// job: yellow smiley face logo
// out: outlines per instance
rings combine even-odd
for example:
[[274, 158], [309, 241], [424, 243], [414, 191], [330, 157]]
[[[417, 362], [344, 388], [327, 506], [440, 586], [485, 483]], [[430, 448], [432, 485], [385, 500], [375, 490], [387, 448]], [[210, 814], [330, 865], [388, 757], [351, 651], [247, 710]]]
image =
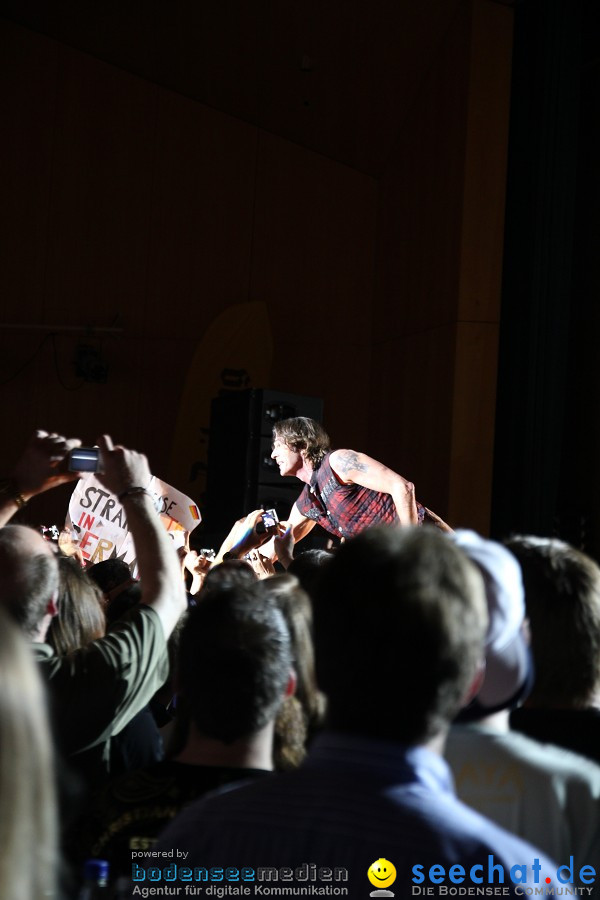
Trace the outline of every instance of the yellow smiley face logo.
[[368, 878], [372, 885], [379, 888], [385, 888], [393, 884], [396, 878], [396, 870], [394, 865], [389, 861], [382, 857], [371, 864], [368, 870]]

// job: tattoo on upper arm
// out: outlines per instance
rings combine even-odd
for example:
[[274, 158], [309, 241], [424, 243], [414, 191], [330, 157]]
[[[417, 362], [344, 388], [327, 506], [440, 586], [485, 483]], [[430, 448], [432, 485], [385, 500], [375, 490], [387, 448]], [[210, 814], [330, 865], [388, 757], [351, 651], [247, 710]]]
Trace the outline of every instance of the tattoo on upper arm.
[[339, 456], [336, 462], [340, 474], [347, 475], [351, 470], [361, 472], [366, 472], [368, 467], [365, 463], [360, 461], [358, 452], [350, 450], [339, 451]]

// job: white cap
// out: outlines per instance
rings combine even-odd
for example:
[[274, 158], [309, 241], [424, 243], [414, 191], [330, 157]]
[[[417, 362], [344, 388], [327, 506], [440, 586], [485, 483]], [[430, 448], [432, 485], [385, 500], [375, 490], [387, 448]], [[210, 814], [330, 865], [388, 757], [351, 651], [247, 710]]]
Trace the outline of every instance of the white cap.
[[513, 554], [501, 544], [481, 537], [472, 530], [459, 530], [449, 535], [463, 551], [478, 567], [483, 577], [488, 608], [489, 622], [485, 645], [486, 667], [484, 682], [476, 698], [477, 703], [485, 709], [501, 709], [509, 705], [524, 689], [531, 677], [531, 656], [527, 640], [522, 626], [525, 618], [524, 591], [520, 566]]

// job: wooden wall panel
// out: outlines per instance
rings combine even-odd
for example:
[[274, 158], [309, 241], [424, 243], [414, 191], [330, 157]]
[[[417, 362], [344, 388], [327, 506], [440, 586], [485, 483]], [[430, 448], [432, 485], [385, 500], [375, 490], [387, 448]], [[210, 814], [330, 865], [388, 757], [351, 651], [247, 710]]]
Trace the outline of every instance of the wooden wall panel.
[[[488, 0], [463, 3], [440, 47], [435, 64], [421, 90], [389, 166], [381, 181], [376, 306], [376, 314], [386, 325], [383, 339], [374, 328], [374, 354], [390, 356], [388, 345], [414, 343], [421, 353], [408, 352], [413, 364], [401, 389], [411, 394], [411, 421], [394, 416], [403, 426], [393, 438], [387, 433], [390, 413], [404, 411], [407, 402], [383, 403], [390, 392], [380, 388], [385, 376], [393, 382], [396, 373], [373, 374], [371, 412], [374, 445], [394, 452], [386, 461], [396, 466], [396, 457], [411, 464], [410, 478], [418, 476], [442, 517], [488, 531], [490, 514], [496, 375], [508, 113], [512, 11]], [[445, 338], [433, 346], [430, 332], [438, 330]], [[435, 452], [427, 441], [435, 420]]]
[[370, 433], [368, 451], [415, 483], [417, 499], [444, 517], [448, 508], [449, 466], [444, 450], [447, 445], [452, 421], [453, 374], [456, 334], [456, 324], [448, 323], [426, 330], [416, 338], [411, 334], [378, 342], [374, 348], [371, 382], [370, 409], [377, 408], [377, 420]]
[[[0, 268], [2, 324], [29, 324], [31, 331], [0, 331], [0, 397], [17, 448], [35, 425], [44, 424], [92, 440], [101, 429], [148, 452], [157, 472], [165, 472], [188, 362], [210, 323], [231, 306], [257, 301], [265, 304], [274, 347], [270, 388], [324, 397], [326, 422], [335, 443], [366, 450], [415, 480], [422, 500], [445, 516], [449, 507], [459, 520], [485, 523], [485, 475], [492, 417], [493, 316], [499, 268], [502, 189], [486, 183], [502, 176], [502, 150], [488, 151], [486, 134], [499, 145], [503, 139], [510, 29], [494, 17], [512, 12], [487, 0], [457, 0], [432, 62], [394, 126], [398, 141], [380, 180], [43, 37], [3, 23], [0, 37], [9, 48], [11, 77], [0, 89], [11, 146], [0, 148], [5, 165], [0, 176], [9, 199], [3, 225], [6, 265]], [[110, 369], [107, 384], [80, 384], [72, 363], [82, 334], [67, 329], [121, 327], [120, 334], [84, 336], [98, 348]], [[484, 460], [474, 482], [482, 499], [477, 510], [465, 500], [473, 460]], [[485, 408], [487, 430], [480, 444], [469, 442], [469, 435]], [[346, 142], [345, 152], [366, 158], [367, 135], [361, 131], [354, 149]], [[57, 323], [68, 328], [52, 341], [42, 329]], [[0, 450], [0, 474], [8, 468], [13, 447]]]
[[471, 26], [469, 92], [465, 154], [465, 172], [460, 257], [459, 318], [464, 321], [499, 322], [504, 232], [504, 215], [508, 143], [507, 139], [509, 118], [513, 11], [489, 0], [474, 3]]
[[0, 10], [8, 17], [142, 77], [372, 175], [380, 175], [417, 88], [434, 62], [438, 46], [463, 0], [330, 0], [305, 0], [301, 3], [273, 3], [268, 0], [224, 0], [211, 4], [188, 0], [153, 0], [152, 4], [106, 0], [99, 4], [75, 0], [0, 0]]
[[380, 226], [378, 238], [378, 279], [377, 312], [386, 322], [386, 336], [418, 333], [454, 317], [457, 297], [464, 169], [465, 129], [467, 110], [469, 27], [468, 11], [463, 3], [461, 17], [457, 16], [438, 53], [435, 65], [422, 85], [409, 117], [405, 120], [392, 158], [380, 183]]
[[58, 70], [57, 101], [51, 188], [51, 226], [48, 237], [47, 322], [58, 307], [65, 324], [112, 325], [119, 316], [119, 324], [126, 326], [137, 317], [144, 299], [148, 256], [148, 233], [157, 90], [155, 86], [90, 57], [61, 45]]
[[472, 528], [484, 534], [489, 534], [492, 485], [491, 476], [494, 442], [494, 424], [498, 347], [498, 327], [494, 323], [460, 322], [457, 328], [452, 407], [452, 447], [448, 477], [448, 516], [454, 525]]
[[352, 444], [364, 442], [371, 346], [374, 234], [376, 214], [376, 184], [371, 178], [267, 133], [261, 133], [260, 142], [251, 294], [253, 299], [267, 302], [275, 340], [271, 387], [295, 393], [319, 396], [325, 399], [325, 421], [338, 443]]
[[513, 16], [512, 10], [487, 0], [474, 3], [471, 26], [469, 100], [467, 125], [458, 300], [458, 328], [453, 414], [452, 447], [450, 455], [450, 518], [488, 534], [490, 527], [496, 406], [496, 394], [503, 251]]
[[[55, 42], [0, 20], [0, 48], [3, 76], [0, 80], [0, 109], [2, 117], [3, 137], [0, 143], [0, 168], [2, 188], [2, 214], [0, 218], [0, 270], [2, 281], [0, 307], [2, 321], [29, 322], [39, 319], [42, 311], [46, 270], [46, 254], [56, 98], [56, 82], [59, 50]], [[21, 357], [12, 355], [10, 340], [6, 346], [8, 357], [3, 356], [3, 365], [9, 369]]]
[[[5, 380], [23, 366], [23, 372], [0, 391], [6, 414], [15, 421], [14, 446], [19, 447], [36, 425], [54, 428], [93, 442], [99, 432], [110, 431], [117, 440], [146, 450], [160, 474], [167, 470], [174, 424], [189, 360], [210, 323], [227, 307], [256, 299], [265, 302], [276, 345], [270, 387], [325, 397], [329, 422], [342, 443], [363, 445], [368, 391], [376, 186], [372, 178], [163, 89], [70, 48], [10, 26], [10, 38], [15, 48], [10, 120], [21, 142], [45, 148], [45, 166], [34, 185], [30, 178], [30, 161], [23, 152], [13, 152], [10, 176], [32, 210], [42, 209], [37, 229], [21, 219], [22, 274], [31, 253], [39, 256], [35, 306], [32, 287], [20, 291], [33, 302], [3, 305], [3, 324], [31, 323], [31, 331], [0, 331]], [[84, 340], [97, 348], [108, 368], [107, 384], [86, 384], [74, 372], [77, 345]], [[45, 116], [26, 100], [31, 95], [45, 97]], [[51, 496], [36, 504], [47, 518], [54, 505]], [[115, 324], [119, 333], [81, 332], [87, 326], [99, 329]], [[1, 463], [5, 472], [12, 461], [7, 447]], [[45, 208], [36, 200], [41, 188], [47, 198]], [[53, 338], [42, 329], [63, 326]], [[40, 344], [39, 354], [24, 365]]]
[[374, 450], [390, 465], [412, 479], [428, 504], [444, 517], [447, 513], [448, 491], [448, 462], [451, 444], [451, 416], [459, 274], [459, 263], [468, 82], [469, 10], [464, 3], [438, 51], [435, 62], [412, 107], [380, 185], [376, 304], [375, 308], [374, 355], [383, 363], [372, 369], [370, 423]]
[[168, 333], [194, 343], [222, 309], [248, 298], [256, 160], [256, 128], [168, 91], [161, 91], [156, 125], [154, 169], [152, 179], [151, 237], [146, 290], [148, 297], [145, 320], [139, 324], [143, 334]]

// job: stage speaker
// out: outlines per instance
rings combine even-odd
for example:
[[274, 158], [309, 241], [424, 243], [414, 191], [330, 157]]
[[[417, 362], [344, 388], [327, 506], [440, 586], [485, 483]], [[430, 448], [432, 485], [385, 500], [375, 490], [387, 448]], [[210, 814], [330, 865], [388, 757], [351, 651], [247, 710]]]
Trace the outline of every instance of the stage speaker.
[[283, 419], [299, 416], [305, 416], [322, 422], [323, 403], [321, 399], [262, 389], [243, 391], [223, 391], [212, 401], [208, 451], [207, 489], [204, 516], [206, 527], [214, 531], [228, 530], [236, 519], [257, 508], [276, 508], [280, 519], [285, 519], [303, 486], [295, 477], [282, 477], [270, 456], [273, 424]]

